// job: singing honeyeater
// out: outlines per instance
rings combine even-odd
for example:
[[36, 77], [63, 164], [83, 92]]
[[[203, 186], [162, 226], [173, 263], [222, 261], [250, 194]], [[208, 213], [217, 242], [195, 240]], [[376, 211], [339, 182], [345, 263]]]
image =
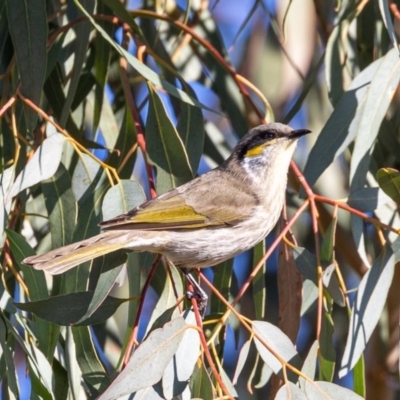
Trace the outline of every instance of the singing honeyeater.
[[119, 249], [160, 253], [176, 266], [183, 268], [199, 268], [216, 265], [252, 247], [263, 239], [271, 230], [277, 222], [284, 202], [288, 168], [298, 138], [310, 132], [306, 129], [294, 130], [289, 126], [278, 123], [271, 123], [253, 128], [239, 141], [229, 158], [218, 167], [177, 188], [148, 201], [126, 213], [100, 224], [103, 232], [91, 238], [53, 250], [45, 254], [26, 258], [23, 262], [36, 268], [54, 274], [62, 273], [84, 262]]

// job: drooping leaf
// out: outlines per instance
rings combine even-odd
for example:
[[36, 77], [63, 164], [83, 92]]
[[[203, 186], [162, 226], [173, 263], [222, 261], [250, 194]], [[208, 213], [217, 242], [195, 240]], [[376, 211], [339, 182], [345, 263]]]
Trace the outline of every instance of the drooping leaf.
[[378, 134], [382, 120], [386, 114], [400, 80], [400, 62], [398, 49], [391, 49], [383, 58], [371, 81], [371, 83], [365, 98], [365, 103], [360, 116], [360, 122], [356, 132], [355, 143], [351, 159], [350, 168], [350, 181], [351, 191], [364, 187], [366, 173], [368, 172], [373, 144]]
[[22, 310], [31, 312], [43, 319], [61, 325], [93, 325], [103, 322], [115, 313], [116, 309], [123, 303], [130, 299], [117, 299], [108, 295], [101, 306], [97, 308], [95, 312], [88, 318], [78, 324], [78, 322], [86, 312], [91, 303], [94, 291], [87, 291], [85, 292], [71, 293], [69, 294], [56, 296], [43, 300], [34, 301], [25, 303], [15, 303], [16, 306]]
[[[166, 367], [162, 377], [162, 387], [165, 398], [172, 398], [181, 394], [186, 388], [200, 354], [200, 339], [199, 332], [194, 329], [186, 329], [181, 341], [175, 354]], [[196, 319], [193, 311], [189, 310], [182, 315], [187, 325], [196, 325]]]
[[103, 199], [102, 209], [103, 219], [107, 220], [129, 211], [135, 207], [143, 203], [146, 199], [142, 187], [137, 182], [130, 180], [121, 180], [120, 182], [108, 190]]
[[[389, 195], [382, 186], [381, 188], [373, 187], [363, 188], [353, 191], [350, 195], [348, 199], [348, 204], [353, 207], [363, 212], [371, 212], [379, 208], [390, 201]], [[385, 170], [381, 168], [377, 175], [378, 183], [380, 183], [380, 171]], [[399, 198], [400, 201], [400, 195]]]
[[[32, 301], [45, 301], [49, 295], [45, 277], [43, 271], [38, 271], [23, 264], [22, 260], [29, 256], [34, 255], [34, 251], [21, 235], [16, 232], [7, 229], [7, 234], [12, 254], [20, 269], [22, 270], [25, 281], [29, 291], [29, 296]], [[51, 360], [54, 354], [54, 350], [58, 339], [59, 331], [59, 327], [40, 318], [35, 318], [39, 349]]]
[[380, 188], [391, 198], [399, 205], [400, 203], [400, 172], [394, 169], [390, 168], [381, 168], [377, 173], [377, 178]]
[[[74, 99], [82, 76], [81, 74], [84, 62], [85, 62], [87, 50], [89, 43], [89, 37], [91, 28], [91, 24], [87, 21], [84, 21], [74, 26], [76, 38], [74, 42], [74, 61], [67, 94], [60, 117], [60, 125], [64, 127], [67, 120], [68, 116], [71, 111], [71, 106]], [[81, 0], [82, 5], [88, 14], [92, 14], [94, 9], [95, 4], [95, 0]], [[72, 2], [68, 4], [71, 13], [75, 13], [77, 18], [79, 14], [80, 14]]]
[[325, 170], [348, 146], [354, 139], [357, 133], [365, 101], [369, 86], [376, 72], [380, 67], [382, 63], [382, 59], [378, 59], [358, 74], [349, 86], [347, 90], [341, 97], [333, 112], [324, 126], [318, 138], [309, 155], [307, 163], [304, 170], [304, 175], [309, 185], [313, 185]]
[[379, 319], [387, 298], [388, 291], [392, 281], [395, 265], [393, 252], [389, 246], [385, 246], [381, 254], [375, 261], [370, 269], [364, 276], [359, 286], [357, 294], [353, 305], [348, 335], [346, 345], [341, 364], [341, 368], [339, 372], [339, 376], [344, 376], [352, 369], [364, 350], [367, 343]]
[[[304, 362], [302, 367], [301, 372], [312, 380], [314, 380], [317, 366], [317, 359], [318, 355], [319, 345], [318, 341], [314, 341], [310, 349]], [[303, 377], [299, 377], [299, 382], [301, 387], [304, 389], [306, 381]]]
[[157, 172], [157, 192], [160, 194], [164, 193], [191, 180], [193, 176], [190, 167], [185, 148], [180, 137], [168, 116], [160, 97], [151, 85], [148, 85], [150, 98], [149, 110], [146, 125], [147, 150], [150, 161], [156, 166]]
[[[299, 359], [298, 354], [291, 340], [278, 328], [272, 324], [265, 321], [253, 321], [252, 324], [254, 331], [268, 346], [284, 360], [292, 364], [293, 362], [298, 363]], [[282, 367], [281, 363], [271, 351], [266, 348], [260, 340], [256, 336], [255, 341], [257, 349], [265, 363], [277, 374], [281, 371]]]
[[298, 386], [291, 382], [287, 382], [287, 383], [280, 387], [275, 397], [275, 400], [307, 400], [308, 398], [306, 395]]
[[[47, 19], [46, 10], [46, 4], [44, 0], [38, 0], [34, 2], [21, 0], [6, 0], [9, 28], [17, 58], [17, 64], [21, 79], [21, 90], [24, 95], [36, 105], [39, 106], [46, 70]], [[26, 124], [29, 131], [33, 131], [37, 120], [37, 113], [29, 107], [25, 106], [25, 114]]]
[[184, 334], [186, 329], [186, 325], [183, 317], [177, 317], [173, 320], [163, 326], [165, 327], [153, 331], [149, 336], [136, 350], [124, 369], [101, 396], [98, 400], [111, 400], [140, 390], [151, 386], [158, 382], [161, 378], [166, 367], [176, 352]]
[[[75, 354], [72, 355], [73, 359], [77, 361], [79, 368], [82, 372], [82, 376], [89, 385], [90, 383], [93, 394], [97, 395], [104, 391], [110, 384], [110, 379], [107, 374], [103, 365], [101, 362], [95, 349], [91, 330], [85, 326], [68, 328], [66, 329], [71, 329], [73, 340], [75, 347]], [[74, 347], [71, 342], [68, 348]], [[75, 384], [80, 385], [79, 381]], [[71, 367], [70, 370], [74, 370]]]
[[238, 381], [239, 376], [248, 358], [251, 344], [251, 340], [247, 340], [243, 345], [240, 351], [234, 375], [232, 381], [233, 384], [236, 385]]
[[71, 178], [68, 172], [61, 162], [56, 173], [50, 178], [41, 182], [41, 185], [49, 218], [49, 222], [51, 229], [52, 248], [57, 248], [71, 243], [76, 222], [77, 210], [77, 205], [71, 187]]
[[6, 199], [8, 201], [23, 190], [51, 177], [55, 174], [60, 163], [65, 139], [64, 135], [57, 133], [55, 133], [43, 141], [25, 167], [20, 173], [15, 180]]
[[[252, 281], [252, 289], [253, 299], [255, 311], [255, 319], [261, 320], [265, 318], [266, 304], [267, 293], [266, 286], [266, 281], [265, 277], [267, 266], [265, 262], [255, 277]], [[262, 241], [253, 247], [253, 268], [257, 265], [265, 253], [266, 246], [265, 241]]]
[[348, 389], [333, 383], [318, 381], [314, 382], [306, 382], [306, 386], [305, 390], [308, 399], [319, 400], [341, 400], [345, 399], [350, 400], [362, 400], [362, 397]]

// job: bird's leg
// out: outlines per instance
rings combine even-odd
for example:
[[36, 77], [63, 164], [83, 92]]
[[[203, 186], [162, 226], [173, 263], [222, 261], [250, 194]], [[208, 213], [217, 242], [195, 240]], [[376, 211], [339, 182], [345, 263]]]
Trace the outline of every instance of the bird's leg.
[[188, 299], [195, 298], [198, 302], [198, 307], [201, 314], [203, 315], [207, 306], [208, 298], [207, 294], [205, 292], [200, 286], [190, 273], [188, 269], [184, 268], [182, 268], [182, 272], [183, 272], [188, 282], [188, 283], [192, 285], [194, 290], [193, 292], [189, 291], [185, 292]]

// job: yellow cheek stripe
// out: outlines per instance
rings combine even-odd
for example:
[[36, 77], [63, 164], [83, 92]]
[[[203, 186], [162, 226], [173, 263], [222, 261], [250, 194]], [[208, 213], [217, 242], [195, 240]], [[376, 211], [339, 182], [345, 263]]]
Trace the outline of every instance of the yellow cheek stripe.
[[258, 146], [252, 148], [245, 153], [245, 157], [255, 157], [260, 155], [265, 147], [267, 147], [275, 143], [277, 141], [275, 140], [271, 140]]

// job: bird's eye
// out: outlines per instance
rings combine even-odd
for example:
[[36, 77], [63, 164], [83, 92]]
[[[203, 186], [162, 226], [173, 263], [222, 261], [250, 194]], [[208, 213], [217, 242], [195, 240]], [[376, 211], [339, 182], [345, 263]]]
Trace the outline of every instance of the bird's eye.
[[275, 138], [275, 134], [274, 133], [270, 131], [266, 131], [264, 134], [265, 139], [271, 139]]

